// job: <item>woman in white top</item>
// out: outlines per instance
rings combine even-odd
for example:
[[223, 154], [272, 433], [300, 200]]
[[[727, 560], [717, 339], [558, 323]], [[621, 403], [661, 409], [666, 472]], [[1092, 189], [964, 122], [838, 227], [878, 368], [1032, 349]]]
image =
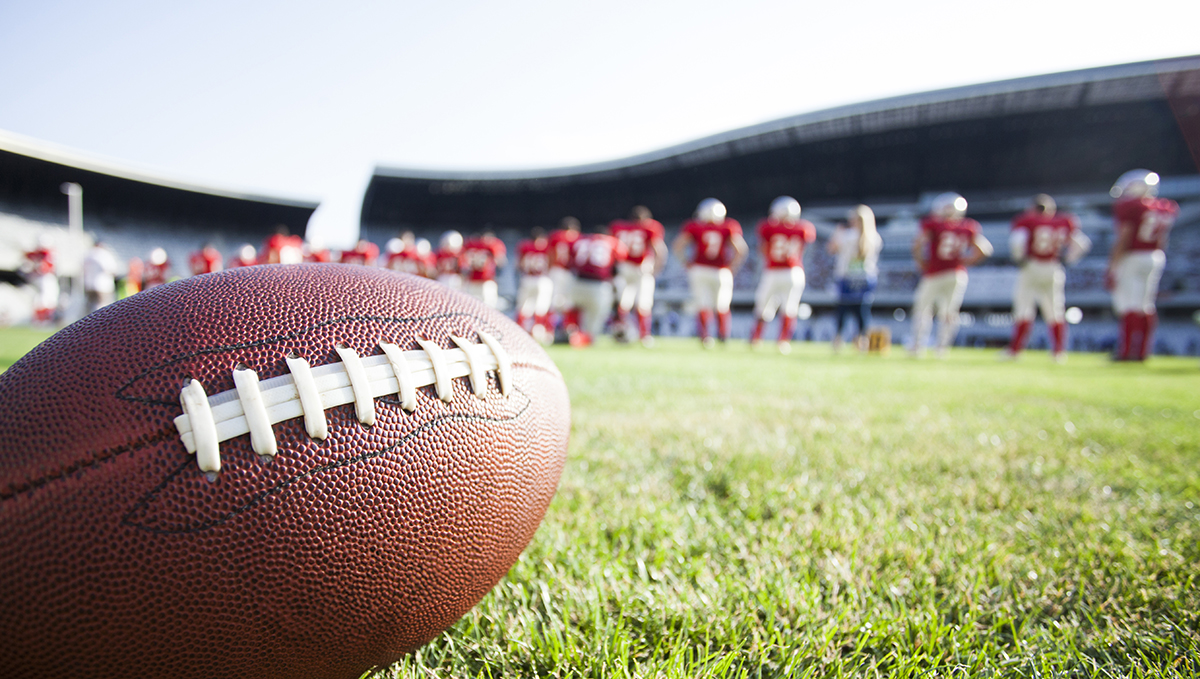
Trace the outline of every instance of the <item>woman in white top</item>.
[[828, 252], [836, 256], [835, 275], [838, 284], [837, 329], [833, 342], [835, 352], [840, 349], [846, 316], [855, 315], [858, 321], [858, 331], [855, 341], [860, 350], [865, 349], [866, 332], [870, 323], [873, 294], [877, 283], [879, 254], [883, 243], [877, 232], [873, 212], [867, 205], [858, 205], [848, 213], [848, 222], [837, 227], [827, 246]]

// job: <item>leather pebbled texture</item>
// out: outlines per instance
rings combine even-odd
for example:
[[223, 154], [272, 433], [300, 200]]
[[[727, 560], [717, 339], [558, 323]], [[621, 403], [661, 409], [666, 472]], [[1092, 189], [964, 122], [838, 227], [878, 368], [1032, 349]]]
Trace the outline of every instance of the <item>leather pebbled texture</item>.
[[[569, 399], [562, 377], [542, 348], [507, 318], [456, 292], [412, 276], [362, 267], [322, 264], [248, 267], [156, 287], [98, 311], [47, 340], [0, 376], [0, 667], [5, 677], [77, 676], [82, 677], [356, 677], [418, 648], [458, 619], [500, 580], [532, 538], [559, 483], [570, 425]], [[331, 435], [323, 441], [308, 438], [301, 418], [273, 425], [280, 451], [272, 461], [258, 458], [245, 435], [221, 443], [222, 472], [209, 482], [184, 447], [171, 420], [182, 412], [178, 392], [189, 377], [200, 381], [209, 395], [234, 388], [231, 369], [241, 363], [266, 379], [289, 372], [284, 359], [293, 352], [316, 366], [339, 361], [335, 348], [341, 342], [365, 356], [380, 354], [380, 340], [416, 350], [418, 336], [453, 349], [452, 334], [477, 341], [477, 329], [497, 337], [513, 361], [513, 390], [505, 398], [493, 373], [482, 401], [472, 394], [465, 379], [454, 379], [452, 403], [439, 401], [432, 386], [419, 389], [416, 411], [403, 411], [396, 395], [375, 399], [377, 420], [370, 428], [359, 423], [350, 404], [326, 410]]]

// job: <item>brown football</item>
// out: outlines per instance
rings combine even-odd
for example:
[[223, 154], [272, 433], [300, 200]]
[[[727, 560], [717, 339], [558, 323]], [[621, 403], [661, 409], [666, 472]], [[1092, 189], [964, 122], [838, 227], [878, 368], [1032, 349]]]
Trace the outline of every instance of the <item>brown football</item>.
[[560, 478], [570, 426], [569, 400], [562, 377], [543, 349], [505, 316], [436, 283], [366, 267], [317, 264], [242, 268], [163, 285], [102, 309], [51, 337], [0, 376], [0, 673], [7, 677], [356, 677], [420, 647], [475, 605], [511, 567], [536, 531]]

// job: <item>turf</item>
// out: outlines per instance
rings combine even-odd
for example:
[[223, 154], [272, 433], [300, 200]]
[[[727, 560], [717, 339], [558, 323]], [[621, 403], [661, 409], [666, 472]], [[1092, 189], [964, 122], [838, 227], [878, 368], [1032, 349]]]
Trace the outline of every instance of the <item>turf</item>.
[[739, 344], [706, 353], [690, 342], [663, 342], [654, 350], [606, 345], [588, 351], [554, 350], [573, 398], [573, 435], [560, 491], [530, 548], [499, 586], [449, 632], [385, 674], [401, 677], [460, 676], [715, 676], [1190, 676], [1200, 671], [1200, 393], [1200, 364], [1193, 360], [1156, 359], [1147, 365], [1112, 365], [1097, 355], [1076, 355], [1063, 367], [1034, 352], [1015, 364], [997, 364], [994, 352], [956, 351], [945, 362], [858, 355], [832, 357], [827, 345], [802, 345], [789, 357]]
[[[510, 574], [460, 622], [410, 658], [380, 673], [390, 677], [666, 677], [885, 676], [908, 677], [1192, 676], [1200, 673], [1200, 368], [1195, 359], [1156, 358], [1146, 365], [1110, 364], [1100, 356], [1077, 354], [1063, 367], [1034, 351], [1015, 364], [998, 364], [994, 353], [959, 349], [944, 361], [856, 355], [830, 356], [828, 345], [800, 345], [786, 358], [767, 348], [752, 353], [743, 343], [703, 352], [694, 341], [663, 341], [653, 350], [607, 344], [584, 350], [552, 349], [572, 394], [573, 432], [563, 481], [537, 536]], [[41, 335], [32, 331], [0, 331], [0, 365], [6, 365]]]

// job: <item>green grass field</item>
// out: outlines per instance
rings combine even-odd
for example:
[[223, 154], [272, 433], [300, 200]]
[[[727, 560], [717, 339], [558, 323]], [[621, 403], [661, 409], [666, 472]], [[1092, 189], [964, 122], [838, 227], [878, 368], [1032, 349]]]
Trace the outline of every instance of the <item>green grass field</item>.
[[[1196, 359], [1156, 358], [1146, 365], [1110, 364], [1101, 356], [1077, 354], [1063, 367], [1034, 351], [1015, 364], [998, 364], [994, 352], [957, 350], [945, 361], [830, 354], [828, 345], [799, 345], [790, 357], [765, 348], [753, 353], [742, 343], [706, 353], [693, 341], [664, 341], [654, 350], [605, 344], [587, 351], [553, 348], [572, 394], [574, 419], [569, 458], [557, 496], [530, 548], [498, 587], [452, 629], [383, 676], [410, 677], [663, 677], [888, 676], [907, 677], [1194, 676], [1200, 672], [1200, 367]], [[9, 362], [34, 336], [10, 330], [0, 334], [0, 360]]]

